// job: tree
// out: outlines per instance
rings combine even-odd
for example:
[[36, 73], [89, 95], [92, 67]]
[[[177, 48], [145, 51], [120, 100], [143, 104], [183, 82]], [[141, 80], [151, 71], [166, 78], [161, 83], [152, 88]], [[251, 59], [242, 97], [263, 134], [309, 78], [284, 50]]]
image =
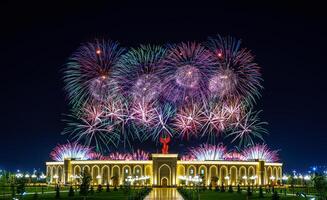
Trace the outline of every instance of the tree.
[[231, 185], [229, 185], [229, 187], [228, 192], [233, 193], [233, 189]]
[[94, 193], [94, 187], [92, 185], [90, 189], [90, 194], [93, 195]]
[[55, 198], [58, 199], [60, 198], [60, 188], [58, 184], [57, 184], [55, 188], [56, 193]]
[[224, 183], [222, 183], [221, 188], [221, 192], [225, 192], [225, 188]]
[[275, 191], [272, 196], [272, 200], [279, 200], [280, 198], [277, 192], [278, 191]]
[[252, 196], [252, 192], [250, 186], [248, 186], [247, 191], [247, 196]]
[[74, 191], [73, 187], [71, 185], [69, 191], [68, 195], [69, 197], [73, 197], [75, 192]]
[[315, 188], [318, 194], [319, 199], [325, 199], [326, 197], [327, 186], [327, 182], [325, 176], [321, 175], [316, 175], [313, 179], [314, 184], [314, 188]]
[[83, 171], [82, 176], [82, 180], [81, 180], [82, 182], [80, 186], [80, 195], [82, 196], [86, 196], [88, 195], [88, 191], [90, 186], [91, 178], [90, 174], [86, 171]]
[[241, 193], [240, 183], [239, 185], [238, 183], [237, 188], [237, 192], [240, 193]]
[[110, 188], [108, 183], [106, 186], [106, 192], [110, 192]]
[[259, 197], [262, 198], [264, 197], [263, 193], [263, 189], [261, 185], [259, 188]]

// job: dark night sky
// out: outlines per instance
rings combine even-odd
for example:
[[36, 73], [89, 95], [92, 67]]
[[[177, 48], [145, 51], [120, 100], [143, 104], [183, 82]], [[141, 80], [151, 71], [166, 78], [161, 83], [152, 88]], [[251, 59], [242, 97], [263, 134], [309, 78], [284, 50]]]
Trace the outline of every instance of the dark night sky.
[[[280, 155], [287, 169], [304, 169], [313, 164], [319, 165], [326, 164], [326, 104], [327, 100], [326, 87], [326, 32], [325, 28], [327, 19], [326, 13], [321, 5], [289, 4], [237, 4], [221, 3], [214, 5], [193, 5], [187, 4], [183, 6], [171, 5], [156, 5], [156, 7], [129, 5], [111, 5], [107, 3], [72, 5], [11, 4], [1, 2], [0, 7], [1, 22], [0, 41], [1, 91], [0, 168], [30, 170], [35, 167], [43, 169], [50, 151], [55, 145], [66, 141], [67, 137], [60, 134], [64, 127], [63, 116], [69, 110], [62, 80], [62, 69], [69, 56], [81, 43], [97, 38], [109, 38], [120, 41], [123, 46], [135, 46], [139, 44], [152, 43], [160, 44], [190, 40], [201, 41], [217, 33], [234, 36], [243, 39], [243, 45], [251, 49], [256, 55], [256, 61], [262, 66], [264, 79], [262, 97], [257, 108], [263, 110], [263, 119], [269, 123], [268, 129], [271, 134], [265, 138], [271, 149], [281, 149]], [[150, 148], [153, 144], [149, 143], [146, 147]]]

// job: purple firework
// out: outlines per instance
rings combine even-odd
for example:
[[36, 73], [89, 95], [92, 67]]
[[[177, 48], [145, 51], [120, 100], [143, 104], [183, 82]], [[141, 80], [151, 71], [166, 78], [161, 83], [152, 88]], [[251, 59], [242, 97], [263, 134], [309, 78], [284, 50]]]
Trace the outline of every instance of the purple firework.
[[214, 55], [218, 63], [218, 68], [215, 73], [211, 78], [209, 82], [209, 88], [213, 96], [217, 96], [223, 99], [233, 97], [241, 97], [247, 100], [254, 101], [256, 96], [260, 96], [259, 89], [262, 88], [261, 83], [262, 78], [261, 77], [260, 68], [254, 61], [254, 57], [249, 50], [244, 48], [240, 48], [241, 42], [240, 40], [237, 40], [231, 37], [222, 37], [219, 35], [216, 37], [209, 38], [209, 39], [206, 45]]
[[171, 46], [168, 51], [167, 55], [164, 60], [165, 67], [161, 69], [161, 74], [164, 78], [163, 87], [164, 94], [163, 95], [168, 101], [180, 103], [185, 102], [190, 102], [193, 100], [202, 100], [206, 99], [208, 92], [208, 80], [214, 72], [214, 67], [215, 63], [212, 54], [207, 50], [200, 44], [192, 42], [194, 43], [183, 43]]

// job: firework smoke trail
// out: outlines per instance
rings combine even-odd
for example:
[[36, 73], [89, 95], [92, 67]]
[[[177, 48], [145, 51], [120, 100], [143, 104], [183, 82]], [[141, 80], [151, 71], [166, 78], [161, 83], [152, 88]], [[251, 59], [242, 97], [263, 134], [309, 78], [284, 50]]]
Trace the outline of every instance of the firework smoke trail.
[[258, 112], [252, 112], [250, 109], [243, 117], [240, 121], [233, 124], [234, 128], [227, 136], [228, 137], [234, 137], [232, 141], [232, 142], [239, 141], [239, 146], [244, 146], [253, 145], [254, 143], [253, 138], [258, 138], [263, 141], [263, 139], [262, 134], [266, 134], [268, 133], [266, 129], [261, 126], [266, 125], [268, 124], [265, 122], [261, 122], [259, 118], [260, 111]]
[[278, 155], [278, 151], [272, 151], [268, 148], [266, 144], [256, 144], [244, 150], [243, 151], [242, 153], [246, 160], [257, 160], [255, 159], [263, 160], [266, 162], [270, 163], [271, 162], [276, 162], [279, 160]]
[[72, 158], [76, 159], [87, 160], [91, 158], [89, 156], [93, 149], [79, 144], [76, 142], [73, 143], [69, 143], [61, 145], [57, 145], [50, 154], [50, 157], [55, 161], [64, 161], [65, 158]]
[[181, 138], [185, 138], [189, 139], [191, 135], [193, 135], [197, 136], [198, 131], [200, 131], [201, 127], [201, 123], [202, 111], [201, 107], [196, 104], [192, 103], [194, 104], [187, 105], [183, 107], [181, 107], [177, 113], [175, 119], [174, 117], [174, 122], [173, 126], [176, 127], [177, 131], [179, 131], [179, 134]]
[[100, 100], [106, 99], [107, 95], [112, 93], [114, 86], [114, 82], [112, 79], [112, 72], [115, 67], [120, 56], [124, 53], [124, 49], [119, 47], [118, 43], [111, 41], [101, 41], [97, 40], [93, 43], [87, 43], [81, 46], [71, 57], [64, 72], [65, 89], [67, 90], [70, 101], [74, 108], [78, 107], [90, 100]]
[[252, 101], [255, 101], [255, 97], [260, 97], [260, 94], [258, 90], [262, 88], [261, 83], [262, 79], [261, 77], [260, 68], [254, 61], [254, 57], [249, 50], [244, 48], [240, 48], [241, 42], [240, 40], [237, 40], [231, 37], [222, 37], [218, 34], [216, 37], [212, 37], [208, 39], [206, 45], [215, 56], [218, 63], [218, 69], [215, 74], [210, 80], [209, 87], [213, 95], [218, 95], [220, 98], [231, 97], [231, 96], [244, 98], [250, 105]]
[[226, 152], [226, 147], [223, 145], [221, 144], [217, 145], [203, 144], [198, 147], [190, 149], [190, 156], [193, 156], [196, 160], [200, 161], [211, 160], [223, 160], [223, 156]]
[[215, 63], [211, 53], [199, 44], [195, 43], [181, 43], [170, 47], [164, 60], [165, 67], [161, 69], [161, 76], [164, 77], [163, 89], [164, 93], [164, 97], [169, 101], [179, 103], [188, 102], [194, 100], [198, 100], [202, 101], [206, 99], [208, 91], [207, 83], [209, 78], [214, 71], [214, 67]]

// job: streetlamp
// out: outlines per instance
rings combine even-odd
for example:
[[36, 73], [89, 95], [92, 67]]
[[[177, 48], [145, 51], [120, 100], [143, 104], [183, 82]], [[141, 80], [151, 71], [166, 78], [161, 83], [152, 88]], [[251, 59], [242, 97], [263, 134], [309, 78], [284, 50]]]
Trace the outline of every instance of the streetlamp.
[[229, 182], [230, 178], [228, 175], [223, 178], [226, 180], [227, 180], [227, 184], [229, 185], [230, 180]]
[[244, 182], [243, 185], [245, 185], [246, 184], [247, 176], [244, 175], [242, 178]]

